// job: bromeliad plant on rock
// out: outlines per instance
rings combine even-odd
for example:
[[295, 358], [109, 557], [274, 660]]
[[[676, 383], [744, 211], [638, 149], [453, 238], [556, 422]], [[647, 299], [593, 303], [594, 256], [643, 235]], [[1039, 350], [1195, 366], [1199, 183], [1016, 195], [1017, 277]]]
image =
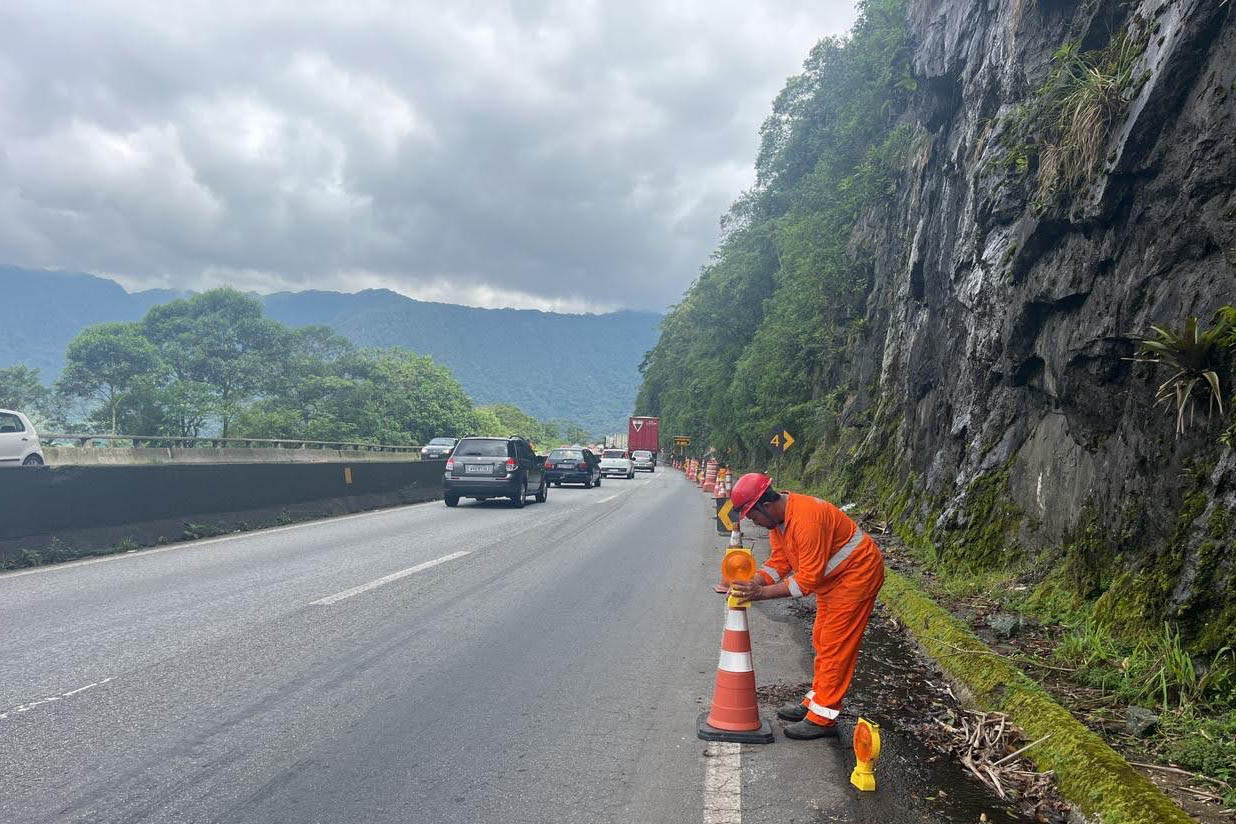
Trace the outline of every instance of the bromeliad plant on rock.
[[1208, 417], [1215, 407], [1223, 414], [1223, 394], [1220, 377], [1227, 353], [1236, 343], [1236, 307], [1226, 306], [1218, 311], [1211, 326], [1203, 330], [1195, 316], [1188, 317], [1180, 331], [1152, 325], [1154, 337], [1141, 337], [1137, 361], [1168, 365], [1176, 371], [1157, 388], [1156, 403], [1176, 402], [1177, 438], [1186, 431], [1186, 412], [1191, 423], [1195, 409], [1194, 389], [1208, 388]]

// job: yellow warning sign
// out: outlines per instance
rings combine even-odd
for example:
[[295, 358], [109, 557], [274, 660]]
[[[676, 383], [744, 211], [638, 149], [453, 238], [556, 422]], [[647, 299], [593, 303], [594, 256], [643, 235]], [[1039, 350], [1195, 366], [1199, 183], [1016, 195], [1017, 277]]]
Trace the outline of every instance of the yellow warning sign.
[[784, 454], [797, 440], [786, 430], [781, 428], [777, 428], [770, 433], [768, 443], [773, 451]]

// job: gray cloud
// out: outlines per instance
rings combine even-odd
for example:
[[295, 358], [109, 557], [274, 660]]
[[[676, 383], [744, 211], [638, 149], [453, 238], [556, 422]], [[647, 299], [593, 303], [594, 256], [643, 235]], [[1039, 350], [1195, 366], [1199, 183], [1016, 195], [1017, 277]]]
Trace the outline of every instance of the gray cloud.
[[678, 298], [716, 243], [718, 217], [751, 179], [758, 127], [774, 95], [820, 36], [845, 30], [855, 14], [852, 1], [779, 0], [759, 4], [705, 0], [610, 2], [408, 3], [355, 0], [326, 3], [232, 0], [183, 4], [130, 0], [91, 3], [9, 0], [0, 14], [0, 262], [111, 273], [128, 286], [206, 287], [223, 283], [260, 290], [386, 286], [416, 297], [456, 302], [579, 310], [619, 307], [660, 309]]

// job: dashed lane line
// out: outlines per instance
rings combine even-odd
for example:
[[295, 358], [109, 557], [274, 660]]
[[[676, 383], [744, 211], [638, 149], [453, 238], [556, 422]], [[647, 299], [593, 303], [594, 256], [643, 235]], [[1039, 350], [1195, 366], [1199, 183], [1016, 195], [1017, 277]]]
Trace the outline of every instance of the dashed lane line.
[[325, 597], [312, 602], [311, 605], [331, 605], [389, 583], [470, 554], [473, 550], [465, 550], [452, 553], [388, 575], [370, 582]]
[[99, 681], [56, 695], [51, 696], [17, 706], [0, 714], [0, 720], [4, 720], [14, 715], [26, 712], [36, 707], [69, 698], [90, 689], [110, 682], [113, 678], [109, 677]]

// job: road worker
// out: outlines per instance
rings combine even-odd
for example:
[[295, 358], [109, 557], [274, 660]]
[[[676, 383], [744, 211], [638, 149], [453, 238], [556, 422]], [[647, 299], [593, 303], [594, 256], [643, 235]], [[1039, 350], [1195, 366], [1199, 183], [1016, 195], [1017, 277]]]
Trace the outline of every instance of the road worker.
[[876, 544], [847, 515], [831, 503], [803, 494], [775, 491], [770, 476], [748, 472], [735, 483], [730, 498], [736, 512], [769, 531], [770, 557], [752, 580], [733, 582], [732, 589], [747, 601], [816, 595], [816, 614], [812, 635], [815, 657], [812, 687], [800, 704], [785, 704], [777, 710], [778, 717], [791, 723], [783, 729], [787, 737], [803, 740], [837, 736], [836, 720], [853, 674], [863, 634], [884, 578], [883, 558]]

